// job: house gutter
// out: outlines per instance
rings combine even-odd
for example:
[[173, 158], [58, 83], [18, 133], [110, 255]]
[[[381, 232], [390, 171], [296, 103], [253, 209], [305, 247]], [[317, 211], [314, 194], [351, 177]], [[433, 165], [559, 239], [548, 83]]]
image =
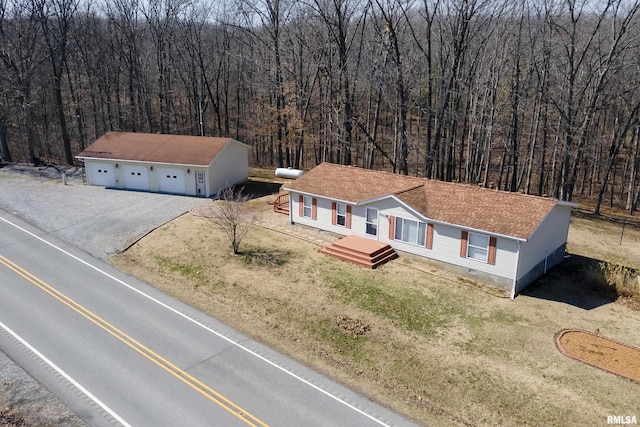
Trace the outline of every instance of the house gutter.
[[110, 162], [133, 163], [144, 163], [158, 165], [166, 165], [188, 167], [201, 168], [205, 168], [210, 165], [194, 164], [172, 163], [165, 162], [161, 162], [142, 160], [135, 160], [111, 158], [100, 158], [94, 157], [76, 156], [76, 159], [86, 162], [86, 160], [90, 160]]
[[516, 289], [517, 283], [517, 278], [520, 267], [520, 263], [521, 245], [521, 241], [518, 241], [516, 260], [516, 269], [514, 273], [512, 289], [511, 291], [510, 298], [512, 300], [514, 300], [515, 296]]
[[295, 192], [302, 195], [313, 197], [328, 199], [341, 203], [348, 204], [353, 206], [357, 206], [360, 204], [357, 202], [355, 202], [343, 200], [335, 198], [328, 196], [311, 193], [298, 190], [283, 186], [282, 189], [291, 192]]
[[289, 218], [290, 224], [294, 224], [293, 217], [293, 209], [291, 193], [289, 190]]
[[580, 203], [566, 201], [558, 200], [557, 203], [557, 205], [562, 206], [573, 207], [571, 208], [580, 206]]

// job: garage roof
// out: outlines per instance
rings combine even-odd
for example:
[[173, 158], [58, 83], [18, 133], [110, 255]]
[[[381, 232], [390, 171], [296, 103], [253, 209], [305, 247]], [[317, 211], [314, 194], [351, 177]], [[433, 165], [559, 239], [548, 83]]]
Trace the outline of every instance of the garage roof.
[[207, 166], [227, 144], [233, 141], [239, 143], [230, 138], [207, 137], [180, 135], [156, 134], [125, 132], [107, 132], [78, 155], [78, 159], [99, 159], [122, 160], [189, 165]]

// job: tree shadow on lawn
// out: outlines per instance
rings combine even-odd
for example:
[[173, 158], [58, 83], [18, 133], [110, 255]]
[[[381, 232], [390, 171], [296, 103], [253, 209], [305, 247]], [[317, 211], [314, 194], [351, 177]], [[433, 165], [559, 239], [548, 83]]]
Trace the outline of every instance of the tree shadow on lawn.
[[616, 301], [619, 296], [614, 286], [608, 285], [600, 264], [600, 260], [577, 255], [569, 255], [568, 259], [550, 270], [532, 284], [522, 291], [521, 295], [564, 303], [587, 310], [593, 309]]

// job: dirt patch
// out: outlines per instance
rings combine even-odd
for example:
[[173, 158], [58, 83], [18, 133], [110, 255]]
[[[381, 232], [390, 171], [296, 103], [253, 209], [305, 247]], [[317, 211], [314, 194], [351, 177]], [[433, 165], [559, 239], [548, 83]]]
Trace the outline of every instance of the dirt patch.
[[555, 341], [560, 351], [567, 356], [595, 367], [621, 376], [636, 382], [640, 383], [640, 349], [602, 336], [599, 331], [591, 332], [576, 330], [566, 330], [556, 334]]
[[369, 325], [365, 322], [360, 319], [354, 319], [348, 316], [341, 315], [336, 318], [336, 324], [341, 332], [342, 333], [356, 338], [362, 336], [366, 335], [371, 329]]

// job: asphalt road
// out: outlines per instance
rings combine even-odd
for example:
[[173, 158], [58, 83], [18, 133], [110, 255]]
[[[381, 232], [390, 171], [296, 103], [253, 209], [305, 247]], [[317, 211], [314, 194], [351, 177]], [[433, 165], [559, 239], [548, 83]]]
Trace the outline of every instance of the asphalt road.
[[104, 263], [0, 209], [0, 348], [52, 391], [89, 425], [176, 426], [401, 426], [412, 424], [394, 413], [223, 325], [217, 321], [116, 270]]

